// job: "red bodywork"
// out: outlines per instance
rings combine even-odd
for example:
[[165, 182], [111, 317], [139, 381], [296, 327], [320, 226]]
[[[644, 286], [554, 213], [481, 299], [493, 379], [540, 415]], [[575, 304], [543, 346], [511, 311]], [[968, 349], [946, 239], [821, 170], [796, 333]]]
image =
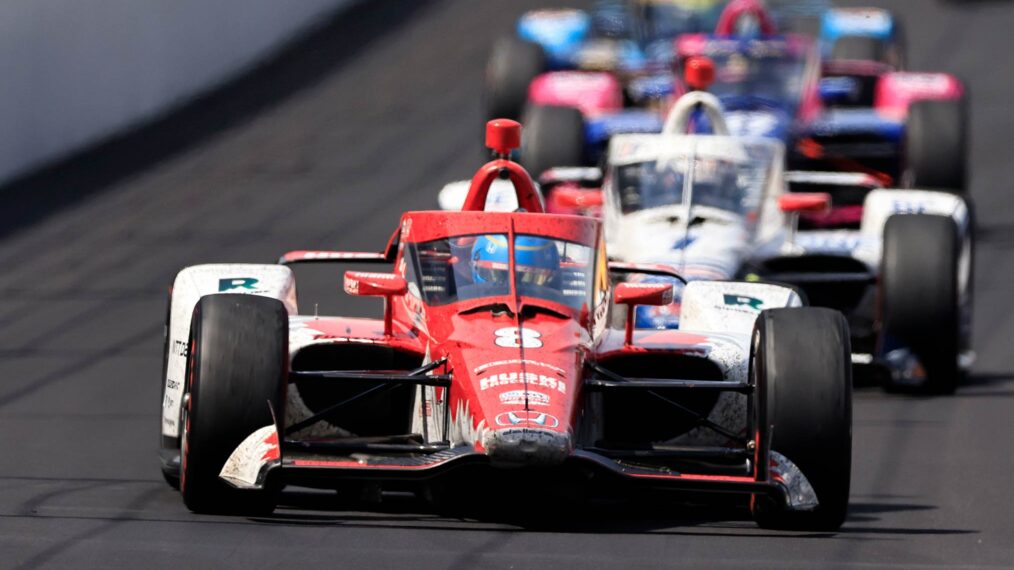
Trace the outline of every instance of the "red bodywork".
[[715, 30], [715, 35], [730, 36], [736, 34], [736, 26], [741, 18], [750, 17], [756, 19], [762, 35], [771, 35], [778, 33], [773, 20], [760, 0], [733, 0], [723, 9]]
[[[607, 263], [600, 221], [586, 217], [543, 213], [526, 172], [505, 158], [510, 148], [495, 148], [501, 157], [481, 167], [472, 181], [464, 212], [426, 211], [405, 213], [384, 254], [299, 251], [284, 255], [283, 262], [318, 261], [392, 262], [393, 274], [347, 272], [345, 284], [349, 293], [385, 296], [385, 319], [318, 318], [308, 322], [314, 343], [384, 346], [422, 361], [424, 373], [416, 377], [392, 372], [388, 379], [416, 378], [429, 391], [415, 408], [416, 420], [435, 429], [442, 409], [447, 415], [442, 442], [419, 443], [417, 453], [400, 446], [398, 454], [366, 453], [300, 454], [309, 445], [342, 445], [341, 440], [299, 444], [283, 442], [280, 468], [302, 482], [336, 470], [346, 476], [394, 477], [396, 473], [438, 473], [442, 468], [477, 462], [498, 466], [552, 466], [574, 461], [636, 480], [688, 489], [780, 494], [782, 489], [768, 480], [767, 447], [755, 437], [743, 435], [743, 465], [734, 473], [701, 469], [684, 472], [625, 463], [577, 443], [582, 423], [602, 421], [589, 416], [585, 398], [592, 367], [619, 358], [661, 353], [706, 359], [712, 338], [676, 330], [619, 330], [607, 327], [613, 295], [611, 271], [674, 275], [668, 267]], [[514, 235], [540, 236], [584, 246], [592, 252], [588, 301], [568, 304], [520, 294], [514, 277], [506, 294], [431, 305], [412, 292], [408, 253], [417, 246], [453, 236], [508, 235], [511, 271], [514, 275]], [[493, 176], [510, 177], [527, 212], [485, 212], [480, 209]], [[672, 302], [672, 286], [623, 284], [615, 303], [662, 304]], [[656, 379], [652, 387], [684, 382], [683, 387], [749, 391], [743, 384]], [[491, 132], [488, 140], [517, 141], [515, 135]], [[613, 374], [599, 385], [626, 381]], [[491, 130], [514, 129], [517, 123], [507, 122]], [[339, 373], [293, 372], [306, 375]]]

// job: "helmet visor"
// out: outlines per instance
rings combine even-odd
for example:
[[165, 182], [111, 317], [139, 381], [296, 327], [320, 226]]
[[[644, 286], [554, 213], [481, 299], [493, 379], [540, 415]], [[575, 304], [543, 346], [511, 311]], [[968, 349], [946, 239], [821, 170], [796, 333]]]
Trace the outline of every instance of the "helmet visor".
[[554, 272], [550, 269], [525, 266], [516, 266], [517, 280], [519, 284], [536, 285], [542, 286], [547, 284], [552, 278]]
[[479, 281], [490, 284], [495, 284], [500, 285], [507, 284], [509, 280], [509, 269], [508, 264], [488, 261], [477, 261], [474, 268], [474, 272]]

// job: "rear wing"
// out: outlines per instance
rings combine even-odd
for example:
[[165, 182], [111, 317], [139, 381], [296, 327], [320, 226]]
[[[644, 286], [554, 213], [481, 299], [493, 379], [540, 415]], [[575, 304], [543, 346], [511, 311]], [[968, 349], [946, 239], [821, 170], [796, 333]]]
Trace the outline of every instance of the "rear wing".
[[282, 265], [289, 265], [315, 263], [393, 263], [395, 259], [401, 235], [400, 225], [392, 234], [383, 252], [348, 252], [328, 250], [295, 250], [287, 252], [279, 258], [278, 263]]
[[785, 178], [791, 192], [807, 192], [830, 191], [835, 189], [860, 188], [866, 191], [884, 187], [883, 182], [877, 177], [867, 173], [859, 172], [802, 171], [786, 171]]
[[367, 263], [389, 263], [393, 262], [385, 253], [365, 252], [349, 252], [322, 250], [297, 250], [288, 252], [281, 256], [278, 263], [282, 265], [290, 265], [312, 263], [333, 263], [344, 262]]

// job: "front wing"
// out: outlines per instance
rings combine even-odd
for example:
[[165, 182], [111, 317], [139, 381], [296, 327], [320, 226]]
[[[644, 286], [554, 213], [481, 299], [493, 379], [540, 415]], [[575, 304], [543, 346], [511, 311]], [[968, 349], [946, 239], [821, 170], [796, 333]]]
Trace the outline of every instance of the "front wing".
[[[353, 454], [337, 456], [303, 452], [280, 441], [276, 427], [270, 425], [253, 432], [229, 457], [220, 474], [222, 479], [236, 488], [253, 490], [289, 484], [329, 487], [337, 480], [423, 481], [439, 477], [464, 466], [489, 466], [487, 455], [466, 445], [425, 453], [406, 455]], [[811, 510], [818, 505], [815, 492], [803, 473], [789, 460], [776, 452], [768, 452], [768, 470], [755, 470], [753, 474], [730, 475], [683, 473], [666, 468], [655, 468], [623, 459], [613, 458], [592, 450], [578, 449], [559, 467], [566, 468], [573, 467], [612, 475], [617, 482], [670, 490], [721, 493], [760, 494], [771, 497], [792, 510]]]

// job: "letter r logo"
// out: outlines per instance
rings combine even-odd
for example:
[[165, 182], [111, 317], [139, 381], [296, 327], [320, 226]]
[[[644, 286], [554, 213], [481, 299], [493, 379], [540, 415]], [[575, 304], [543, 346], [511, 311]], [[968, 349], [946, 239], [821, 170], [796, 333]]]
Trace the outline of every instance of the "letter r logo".
[[241, 277], [243, 278], [225, 278], [219, 280], [219, 292], [229, 291], [235, 289], [240, 289], [253, 290], [258, 282], [258, 278]]
[[752, 297], [728, 294], [724, 294], [724, 304], [730, 306], [746, 306], [758, 311], [760, 311], [763, 304], [763, 300]]

